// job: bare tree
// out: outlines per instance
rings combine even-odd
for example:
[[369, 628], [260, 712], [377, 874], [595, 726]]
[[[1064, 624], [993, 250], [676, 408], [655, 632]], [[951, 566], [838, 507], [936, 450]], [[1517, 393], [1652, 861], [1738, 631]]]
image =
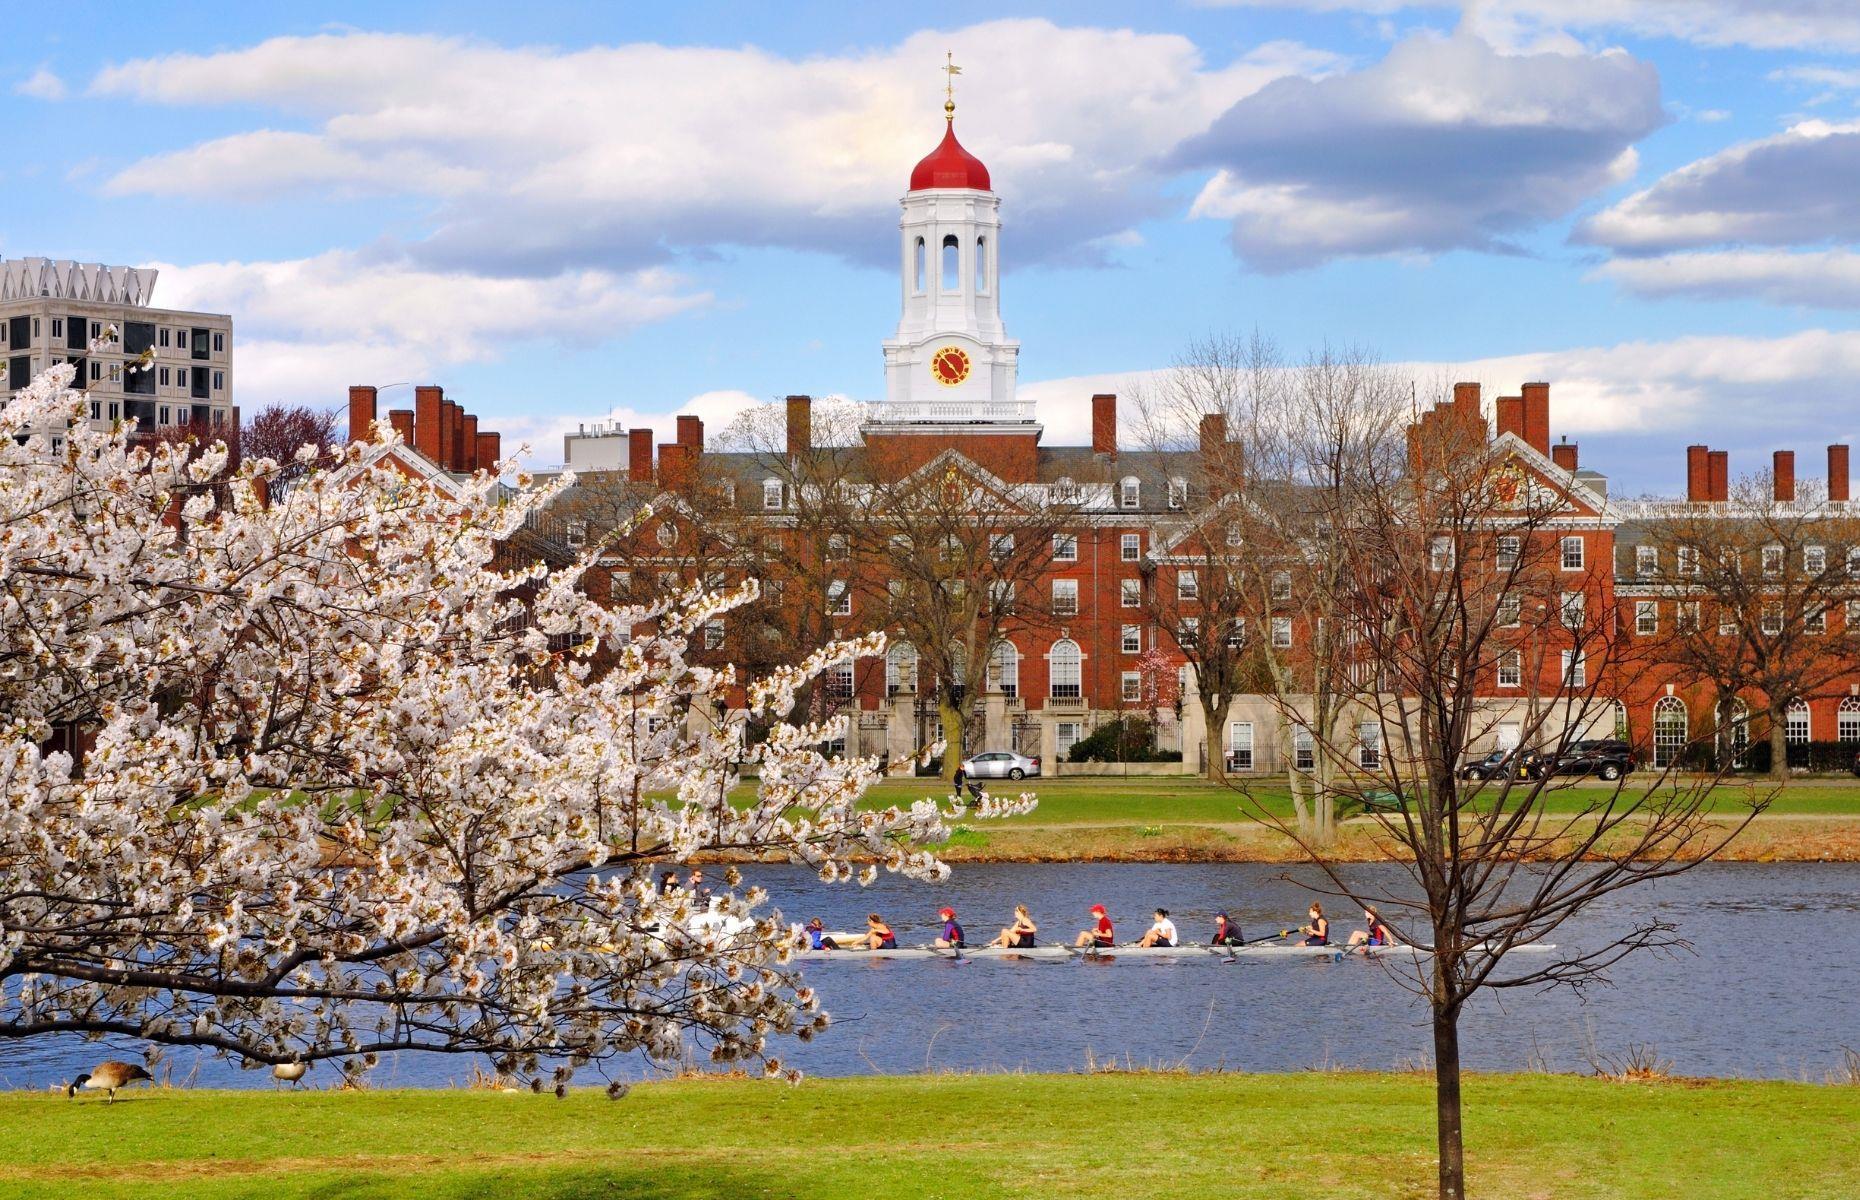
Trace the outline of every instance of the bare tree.
[[1791, 707], [1846, 694], [1846, 684], [1860, 668], [1860, 518], [1813, 489], [1779, 499], [1771, 475], [1742, 479], [1724, 502], [1649, 504], [1637, 555], [1635, 623], [1679, 677], [1706, 680], [1713, 686], [1719, 756], [1728, 766], [1745, 737], [1742, 713], [1751, 706], [1764, 714], [1772, 779], [1788, 778], [1788, 718]]
[[240, 457], [270, 459], [280, 465], [273, 482], [287, 482], [308, 467], [296, 460], [301, 447], [309, 446], [317, 448], [311, 463], [327, 465], [340, 442], [338, 410], [313, 408], [309, 406], [276, 404], [261, 409], [242, 425], [238, 431], [236, 451]]
[[1604, 568], [1590, 556], [1585, 571], [1566, 572], [1570, 520], [1583, 514], [1566, 481], [1489, 443], [1476, 403], [1438, 406], [1411, 434], [1403, 461], [1372, 455], [1359, 475], [1333, 493], [1340, 507], [1320, 515], [1334, 523], [1339, 569], [1307, 584], [1332, 588], [1330, 607], [1347, 626], [1376, 682], [1351, 698], [1356, 727], [1340, 739], [1314, 727], [1301, 708], [1284, 705], [1285, 719], [1306, 729], [1333, 766], [1332, 789], [1363, 807], [1377, 830], [1372, 842], [1399, 871], [1398, 880], [1354, 873], [1305, 830], [1256, 800], [1247, 807], [1256, 818], [1294, 840], [1323, 872], [1321, 890], [1375, 909], [1400, 941], [1420, 949], [1413, 974], [1398, 972], [1430, 1005], [1436, 1074], [1440, 1197], [1454, 1200], [1464, 1195], [1458, 1019], [1481, 989], [1588, 984], [1636, 949], [1681, 945], [1673, 925], [1644, 916], [1594, 944], [1513, 958], [1522, 947], [1541, 946], [1574, 915], [1627, 886], [1680, 873], [1717, 853], [1766, 801], [1726, 827], [1703, 808], [1714, 779], [1669, 777], [1562, 795], [1556, 778], [1508, 771], [1488, 780], [1462, 780], [1461, 772], [1503, 721], [1552, 759], [1615, 718], [1607, 688], [1640, 668], [1639, 651], [1597, 602]]

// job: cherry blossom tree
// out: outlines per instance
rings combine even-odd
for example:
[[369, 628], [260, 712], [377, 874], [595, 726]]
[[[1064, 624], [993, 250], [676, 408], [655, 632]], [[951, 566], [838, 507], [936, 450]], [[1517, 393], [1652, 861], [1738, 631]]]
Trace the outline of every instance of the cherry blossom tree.
[[[654, 886], [658, 868], [703, 853], [737, 853], [810, 866], [828, 881], [869, 880], [881, 869], [933, 880], [946, 813], [930, 800], [878, 811], [859, 804], [877, 764], [824, 758], [811, 749], [835, 730], [778, 721], [752, 746], [744, 720], [782, 715], [827, 662], [883, 652], [882, 636], [826, 646], [760, 679], [691, 662], [686, 643], [705, 622], [755, 596], [753, 580], [725, 594], [694, 589], [608, 612], [576, 586], [587, 561], [554, 573], [494, 556], [553, 493], [483, 472], [471, 480], [416, 480], [392, 466], [394, 434], [344, 448], [324, 467], [319, 449], [228, 467], [226, 447], [135, 446], [129, 430], [94, 431], [62, 365], [14, 395], [0, 422], [0, 1037], [124, 1035], [266, 1063], [331, 1059], [358, 1073], [389, 1051], [488, 1055], [500, 1070], [565, 1085], [576, 1069], [634, 1051], [668, 1062], [699, 1046], [720, 1062], [756, 1061], [778, 1074], [771, 1036], [813, 1037], [827, 1025], [818, 997], [789, 966], [792, 938], [761, 892], [731, 880], [712, 900]], [[309, 467], [266, 500], [265, 480], [290, 466]], [[1025, 800], [984, 802], [980, 816], [1025, 808]]]

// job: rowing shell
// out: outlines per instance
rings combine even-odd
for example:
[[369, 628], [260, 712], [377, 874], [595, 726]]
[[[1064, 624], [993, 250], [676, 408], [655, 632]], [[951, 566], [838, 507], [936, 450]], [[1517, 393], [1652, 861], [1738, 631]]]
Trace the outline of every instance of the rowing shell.
[[[1115, 959], [1297, 958], [1302, 959], [1337, 958], [1347, 954], [1378, 958], [1394, 956], [1416, 958], [1428, 956], [1431, 952], [1418, 947], [1398, 946], [1352, 948], [1338, 944], [1315, 946], [1262, 943], [1235, 947], [1197, 945], [1170, 947], [1141, 947], [1133, 944], [1111, 948], [1079, 948], [1049, 944], [1030, 948], [978, 947], [959, 951], [926, 945], [886, 950], [847, 948], [834, 951], [799, 951], [794, 957], [806, 961], [836, 961], [874, 959], [1032, 959], [1036, 960]], [[1513, 947], [1509, 953], [1554, 951], [1556, 946], [1540, 942]]]

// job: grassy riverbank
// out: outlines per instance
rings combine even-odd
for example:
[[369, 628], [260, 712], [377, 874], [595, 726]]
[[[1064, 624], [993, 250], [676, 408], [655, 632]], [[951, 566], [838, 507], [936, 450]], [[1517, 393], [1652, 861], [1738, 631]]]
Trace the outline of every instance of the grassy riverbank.
[[[642, 1086], [617, 1104], [592, 1090], [555, 1098], [474, 1091], [305, 1092], [300, 1094], [167, 1091], [129, 1093], [114, 1105], [41, 1094], [0, 1094], [0, 1195], [27, 1197], [370, 1197], [435, 1196], [708, 1198], [807, 1197], [811, 1200], [880, 1200], [891, 1197], [1405, 1197], [1426, 1195], [1433, 1173], [1431, 1080], [1423, 1075], [1137, 1075], [812, 1079], [799, 1087], [747, 1081], [686, 1081]], [[1857, 1094], [1851, 1086], [1713, 1081], [1622, 1083], [1553, 1075], [1476, 1076], [1467, 1083], [1469, 1190], [1475, 1196], [1582, 1198], [1829, 1198], [1860, 1195], [1860, 1128], [1853, 1120]]]

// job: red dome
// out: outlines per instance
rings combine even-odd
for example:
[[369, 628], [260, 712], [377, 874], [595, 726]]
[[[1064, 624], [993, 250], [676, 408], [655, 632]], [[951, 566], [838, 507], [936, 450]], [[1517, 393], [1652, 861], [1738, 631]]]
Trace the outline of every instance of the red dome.
[[931, 189], [961, 189], [990, 190], [990, 179], [986, 166], [963, 148], [955, 137], [952, 120], [947, 127], [945, 136], [938, 147], [916, 165], [911, 174], [910, 191]]

